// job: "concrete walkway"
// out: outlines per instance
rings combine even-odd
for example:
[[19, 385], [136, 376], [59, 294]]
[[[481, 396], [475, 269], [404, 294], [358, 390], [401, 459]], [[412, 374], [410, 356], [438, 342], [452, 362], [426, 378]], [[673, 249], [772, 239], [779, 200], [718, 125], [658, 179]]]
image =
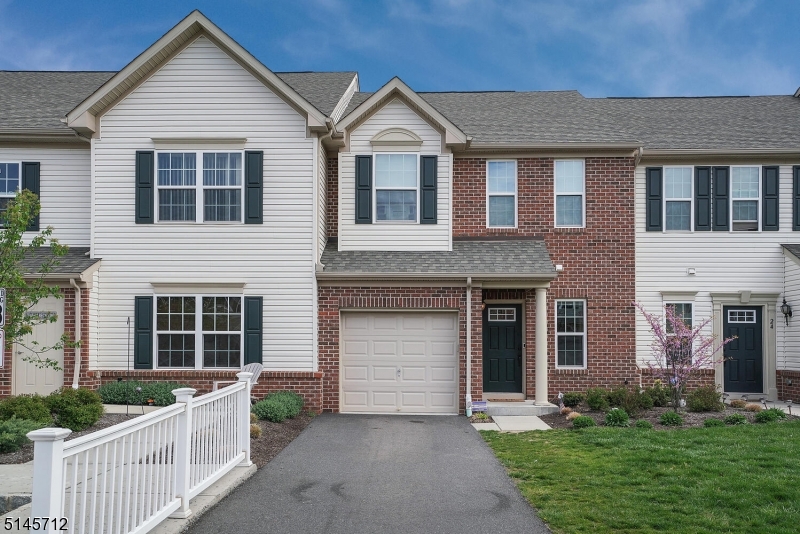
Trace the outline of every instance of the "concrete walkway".
[[189, 532], [197, 534], [235, 531], [239, 534], [298, 533], [358, 534], [363, 533], [444, 534], [507, 532], [545, 533], [549, 531], [520, 493], [488, 447], [463, 416], [397, 416], [323, 414], [315, 419], [303, 433], [266, 466], [190, 528]]
[[492, 416], [494, 423], [472, 423], [473, 427], [478, 430], [482, 430], [506, 432], [519, 432], [535, 430], [548, 430], [552, 428], [536, 416]]

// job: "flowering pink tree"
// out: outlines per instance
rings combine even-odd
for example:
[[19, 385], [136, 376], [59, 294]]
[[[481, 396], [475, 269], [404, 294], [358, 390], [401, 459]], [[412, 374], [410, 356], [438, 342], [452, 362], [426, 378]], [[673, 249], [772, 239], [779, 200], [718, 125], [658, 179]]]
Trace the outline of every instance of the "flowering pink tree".
[[714, 346], [715, 337], [701, 334], [702, 330], [712, 321], [711, 316], [696, 326], [690, 328], [680, 315], [676, 314], [673, 306], [667, 306], [665, 312], [666, 324], [660, 316], [647, 312], [641, 304], [633, 302], [634, 306], [643, 314], [649, 324], [654, 337], [652, 345], [653, 360], [649, 361], [647, 365], [654, 377], [669, 385], [672, 395], [671, 403], [674, 410], [678, 411], [681, 399], [689, 382], [702, 371], [723, 362], [722, 350], [724, 346], [735, 338], [733, 337], [723, 340], [718, 346]]

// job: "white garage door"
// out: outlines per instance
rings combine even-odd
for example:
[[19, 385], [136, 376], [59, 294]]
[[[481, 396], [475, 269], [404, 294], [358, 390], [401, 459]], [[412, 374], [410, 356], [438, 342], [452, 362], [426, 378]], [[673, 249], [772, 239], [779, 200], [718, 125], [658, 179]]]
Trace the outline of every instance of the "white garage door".
[[342, 312], [341, 369], [342, 390], [340, 412], [425, 414], [456, 414], [458, 410], [458, 314], [453, 312]]

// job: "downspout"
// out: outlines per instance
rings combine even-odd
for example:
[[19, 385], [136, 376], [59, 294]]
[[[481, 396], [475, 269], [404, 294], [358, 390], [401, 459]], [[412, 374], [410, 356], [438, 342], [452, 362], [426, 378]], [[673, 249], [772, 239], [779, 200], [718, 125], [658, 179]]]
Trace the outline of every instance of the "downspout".
[[81, 297], [81, 288], [76, 284], [75, 279], [71, 278], [70, 280], [70, 284], [75, 290], [75, 340], [77, 344], [74, 350], [75, 358], [72, 387], [74, 389], [78, 389], [79, 385], [80, 368], [82, 351], [81, 334], [82, 330], [81, 319], [81, 310], [82, 306]]
[[471, 304], [472, 278], [467, 276], [466, 285], [466, 359], [466, 394], [465, 398], [466, 416], [469, 417], [472, 415], [471, 401], [472, 403], [471, 390], [471, 348], [472, 343], [471, 328], [472, 324], [471, 315]]

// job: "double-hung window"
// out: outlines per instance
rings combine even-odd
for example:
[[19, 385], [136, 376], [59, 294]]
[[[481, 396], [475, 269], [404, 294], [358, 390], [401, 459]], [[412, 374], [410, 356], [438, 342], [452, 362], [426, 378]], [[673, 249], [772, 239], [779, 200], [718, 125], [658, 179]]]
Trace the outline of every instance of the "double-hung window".
[[732, 227], [733, 231], [759, 230], [760, 182], [760, 167], [754, 166], [750, 167], [731, 167], [731, 199]]
[[[688, 331], [684, 331], [682, 336], [678, 338], [673, 322], [666, 318], [666, 331], [668, 339], [666, 358], [670, 361], [678, 362], [690, 360], [693, 352]], [[682, 321], [686, 327], [690, 332], [693, 322], [693, 303], [689, 302], [665, 302], [665, 309], [670, 309], [676, 320]]]
[[15, 197], [20, 189], [20, 163], [10, 163], [0, 162], [0, 226], [3, 225], [3, 219], [9, 200]]
[[692, 230], [692, 200], [693, 196], [692, 185], [692, 167], [666, 167], [664, 173], [665, 230]]
[[554, 164], [555, 186], [555, 227], [584, 227], [585, 188], [584, 160], [556, 160]]
[[418, 222], [418, 177], [419, 163], [417, 154], [390, 153], [392, 154], [375, 154], [374, 158], [375, 172], [375, 221], [410, 222]]
[[[158, 221], [216, 222], [242, 222], [243, 175], [243, 156], [241, 152], [160, 152], [157, 156]], [[201, 164], [202, 180], [198, 180], [198, 163]], [[198, 209], [197, 205], [202, 205], [202, 209]]]
[[517, 226], [517, 170], [516, 161], [487, 161], [487, 179], [488, 227], [503, 227], [512, 228]]
[[242, 296], [193, 296], [159, 296], [155, 297], [156, 317], [156, 344], [157, 364], [159, 368], [187, 368], [191, 369], [214, 368], [240, 368], [242, 363]]
[[586, 304], [584, 300], [556, 300], [556, 337], [557, 367], [562, 368], [569, 367], [586, 368]]

